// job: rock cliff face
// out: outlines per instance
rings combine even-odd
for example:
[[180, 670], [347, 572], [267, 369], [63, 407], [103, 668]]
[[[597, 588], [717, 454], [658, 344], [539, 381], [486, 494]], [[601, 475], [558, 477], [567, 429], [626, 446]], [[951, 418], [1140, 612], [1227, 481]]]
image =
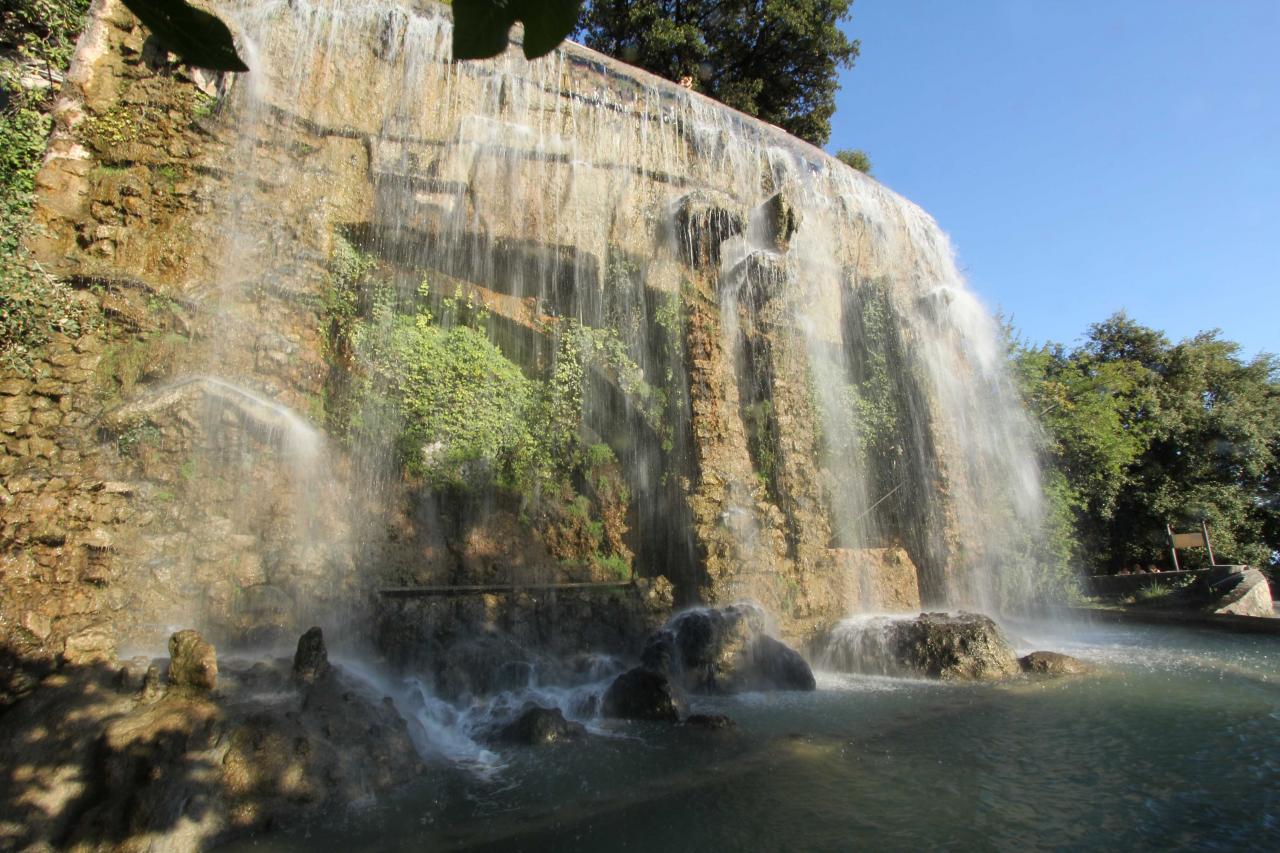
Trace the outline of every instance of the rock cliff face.
[[[37, 255], [99, 318], [78, 337], [56, 337], [31, 377], [6, 377], [0, 387], [4, 643], [18, 658], [91, 657], [118, 642], [162, 643], [170, 624], [195, 624], [216, 641], [277, 641], [317, 622], [367, 635], [373, 618], [386, 645], [446, 639], [464, 628], [502, 629], [529, 643], [637, 643], [677, 603], [755, 600], [774, 616], [784, 638], [802, 640], [853, 609], [914, 609], [924, 600], [990, 603], [1008, 537], [1034, 523], [1034, 465], [1004, 378], [991, 324], [959, 282], [945, 239], [923, 212], [812, 148], [693, 94], [570, 44], [542, 61], [448, 62], [449, 13], [432, 2], [211, 2], [239, 34], [253, 73], [217, 79], [176, 66], [117, 1], [97, 0], [61, 100], [48, 159], [39, 177]], [[379, 587], [465, 584], [488, 587], [486, 596], [381, 603]], [[615, 593], [544, 595], [536, 584], [624, 580], [644, 583]]]

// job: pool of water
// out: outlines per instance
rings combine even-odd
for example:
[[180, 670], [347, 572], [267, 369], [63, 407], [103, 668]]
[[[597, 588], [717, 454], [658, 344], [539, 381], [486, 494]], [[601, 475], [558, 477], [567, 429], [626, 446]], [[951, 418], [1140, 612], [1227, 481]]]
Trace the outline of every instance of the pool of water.
[[299, 834], [244, 841], [237, 848], [261, 850], [650, 850], [1043, 849], [1280, 849], [1280, 638], [1149, 627], [1060, 627], [1055, 631], [1013, 627], [1019, 650], [1045, 648], [1068, 652], [1098, 665], [1095, 674], [1052, 680], [1020, 679], [1001, 684], [954, 684], [821, 673], [816, 693], [756, 694], [694, 701], [692, 710], [728, 714], [739, 724], [729, 731], [637, 724], [602, 725], [583, 743], [540, 748], [508, 747], [484, 770], [440, 760], [423, 782], [337, 824]]

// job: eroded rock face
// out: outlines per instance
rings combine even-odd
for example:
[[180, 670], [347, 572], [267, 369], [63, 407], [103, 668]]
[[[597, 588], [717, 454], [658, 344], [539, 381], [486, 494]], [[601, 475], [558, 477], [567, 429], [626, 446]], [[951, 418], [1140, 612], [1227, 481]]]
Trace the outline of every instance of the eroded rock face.
[[611, 718], [668, 722], [676, 722], [680, 719], [683, 702], [665, 674], [645, 667], [637, 667], [618, 676], [605, 693], [602, 703], [602, 715]]
[[188, 629], [175, 633], [169, 640], [170, 663], [168, 677], [169, 682], [175, 686], [186, 687], [202, 690], [211, 690], [217, 685], [218, 669], [215, 649], [195, 630]]
[[917, 618], [875, 617], [846, 620], [832, 633], [823, 656], [826, 664], [837, 670], [896, 676], [921, 676], [951, 680], [991, 680], [1017, 675], [1020, 669], [1014, 650], [994, 621], [982, 614], [963, 613], [923, 613]]
[[587, 735], [586, 728], [579, 723], [566, 719], [558, 708], [545, 708], [537, 706], [530, 706], [518, 717], [498, 732], [497, 739], [504, 742], [528, 745], [545, 745], [581, 739]]
[[811, 690], [816, 687], [811, 668], [799, 653], [765, 633], [763, 612], [753, 605], [739, 604], [721, 608], [703, 608], [687, 611], [672, 618], [667, 626], [650, 637], [642, 657], [645, 666], [666, 674], [684, 689], [698, 693], [732, 693], [750, 690]]
[[1023, 671], [1032, 674], [1053, 675], [1078, 674], [1088, 672], [1091, 668], [1086, 663], [1068, 655], [1050, 651], [1036, 651], [1020, 658], [1018, 662]]

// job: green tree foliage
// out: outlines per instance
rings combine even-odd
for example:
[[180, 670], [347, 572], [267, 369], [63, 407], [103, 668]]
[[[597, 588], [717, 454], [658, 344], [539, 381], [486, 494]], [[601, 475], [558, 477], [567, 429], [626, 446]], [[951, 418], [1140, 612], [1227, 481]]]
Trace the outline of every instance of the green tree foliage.
[[859, 53], [859, 43], [846, 37], [838, 24], [848, 16], [851, 0], [591, 0], [584, 17], [581, 33], [586, 45], [675, 81], [683, 81], [729, 106], [772, 123], [814, 144], [823, 145], [829, 137], [839, 68], [852, 66]]
[[834, 156], [843, 163], [865, 174], [872, 175], [872, 164], [870, 159], [866, 152], [860, 149], [843, 149], [836, 152]]
[[1218, 332], [1203, 333], [1174, 346], [1160, 333], [1119, 314], [1091, 327], [1084, 343], [1068, 353], [1062, 346], [1014, 347], [1014, 361], [1029, 405], [1043, 427], [1050, 511], [1071, 515], [1070, 528], [1055, 527], [1055, 553], [1094, 572], [1112, 571], [1135, 562], [1169, 564], [1165, 523], [1187, 530], [1208, 522], [1218, 559], [1274, 568], [1280, 544], [1280, 362], [1269, 354], [1243, 361], [1237, 344], [1222, 340]]

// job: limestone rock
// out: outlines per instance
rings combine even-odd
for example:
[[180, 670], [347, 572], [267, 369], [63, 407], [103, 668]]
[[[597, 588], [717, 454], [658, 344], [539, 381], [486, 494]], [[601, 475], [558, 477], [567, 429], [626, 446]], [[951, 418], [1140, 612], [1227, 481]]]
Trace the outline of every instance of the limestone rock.
[[202, 690], [212, 690], [216, 684], [218, 672], [215, 649], [195, 630], [188, 629], [175, 633], [169, 640], [170, 663], [168, 677], [169, 682], [174, 685]]
[[1275, 615], [1273, 598], [1266, 577], [1258, 569], [1247, 569], [1229, 577], [1222, 584], [1227, 588], [1212, 606], [1212, 612], [1216, 614], [1258, 617], [1270, 617]]
[[292, 673], [295, 681], [306, 684], [312, 684], [327, 674], [330, 666], [321, 628], [313, 626], [299, 638], [294, 660]]
[[544, 745], [575, 740], [585, 737], [587, 732], [583, 725], [566, 719], [558, 708], [547, 708], [536, 706], [529, 706], [513, 721], [498, 731], [497, 739], [505, 742], [529, 745]]
[[64, 645], [63, 658], [64, 662], [74, 665], [83, 665], [111, 661], [115, 656], [115, 641], [110, 631], [100, 625], [80, 631], [67, 637]]
[[1018, 662], [1022, 670], [1027, 673], [1049, 675], [1078, 674], [1087, 672], [1091, 669], [1087, 664], [1071, 656], [1051, 651], [1036, 651], [1019, 658]]
[[637, 667], [619, 675], [605, 693], [602, 704], [602, 714], [606, 717], [624, 719], [675, 722], [679, 720], [683, 703], [665, 674], [643, 667]]

